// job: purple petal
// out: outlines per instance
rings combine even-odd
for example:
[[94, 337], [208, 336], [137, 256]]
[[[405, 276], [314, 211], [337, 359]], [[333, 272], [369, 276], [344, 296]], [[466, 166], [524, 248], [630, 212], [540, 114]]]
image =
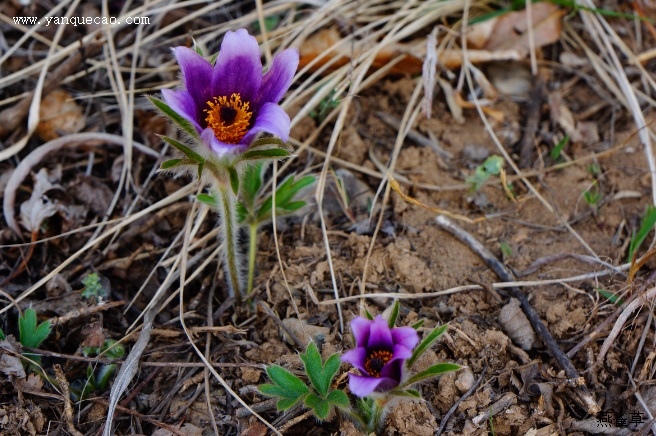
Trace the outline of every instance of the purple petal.
[[291, 83], [299, 63], [299, 54], [297, 49], [294, 48], [283, 51], [274, 57], [272, 65], [263, 78], [258, 98], [256, 108], [267, 102], [278, 103], [287, 91]]
[[161, 89], [162, 95], [165, 102], [174, 111], [194, 125], [199, 133], [202, 130], [199, 123], [198, 116], [198, 109], [194, 100], [188, 91], [181, 90], [179, 91], [175, 91], [168, 89]]
[[240, 29], [235, 32], [227, 32], [221, 45], [221, 49], [217, 58], [211, 82], [212, 95], [216, 97], [230, 96], [234, 93], [240, 94], [242, 101], [253, 104], [262, 83], [262, 65], [257, 40], [244, 29]]
[[366, 347], [368, 341], [370, 330], [371, 325], [373, 321], [367, 319], [363, 317], [356, 317], [350, 322], [351, 332], [353, 335], [356, 342], [356, 346], [361, 347]]
[[225, 143], [217, 139], [212, 129], [206, 128], [200, 135], [201, 139], [210, 149], [213, 152], [220, 158], [229, 154], [235, 154], [242, 153], [247, 150], [243, 145], [237, 144], [233, 144]]
[[349, 363], [358, 369], [364, 374], [368, 374], [365, 368], [365, 363], [367, 355], [367, 350], [362, 347], [347, 351], [341, 357], [341, 361]]
[[402, 379], [403, 359], [393, 359], [383, 367], [381, 371], [381, 377], [390, 379], [394, 380], [398, 383]]
[[258, 133], [263, 132], [269, 133], [278, 137], [283, 141], [287, 141], [289, 137], [290, 127], [290, 118], [284, 110], [274, 103], [267, 103], [263, 105], [258, 114], [254, 124], [248, 132], [239, 143], [249, 145]]
[[378, 314], [371, 325], [367, 348], [371, 350], [387, 350], [392, 351], [394, 343], [393, 344], [392, 333], [387, 321]]
[[173, 49], [177, 61], [181, 68], [183, 77], [184, 86], [194, 100], [198, 108], [202, 108], [206, 106], [207, 101], [210, 101], [212, 96], [210, 86], [212, 75], [212, 67], [209, 62], [193, 50], [189, 48], [180, 46]]
[[395, 344], [393, 347], [393, 357], [390, 361], [402, 359], [401, 360], [409, 359], [412, 355], [412, 351], [404, 346], [405, 345]]
[[353, 374], [349, 374], [349, 388], [353, 394], [359, 397], [365, 397], [372, 393], [381, 383], [385, 379], [381, 378], [376, 378], [365, 376], [361, 376]]
[[398, 344], [402, 345], [408, 349], [412, 351], [419, 341], [419, 337], [417, 332], [414, 328], [410, 327], [401, 327], [392, 329], [392, 336], [394, 344]]

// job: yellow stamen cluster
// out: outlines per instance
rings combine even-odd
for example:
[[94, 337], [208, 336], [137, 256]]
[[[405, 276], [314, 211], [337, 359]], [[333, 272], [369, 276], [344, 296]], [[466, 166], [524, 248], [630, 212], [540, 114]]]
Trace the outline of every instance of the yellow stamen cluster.
[[364, 366], [369, 376], [377, 378], [381, 377], [381, 372], [383, 368], [393, 357], [393, 353], [389, 351], [385, 350], [377, 350], [370, 353], [365, 361], [365, 365]]
[[212, 129], [217, 139], [225, 143], [236, 144], [244, 137], [248, 130], [253, 113], [249, 111], [250, 107], [250, 102], [241, 102], [241, 97], [239, 93], [233, 93], [229, 98], [226, 96], [218, 97], [214, 97], [214, 102], [207, 101], [208, 108], [203, 111], [207, 113], [206, 121], [208, 127]]

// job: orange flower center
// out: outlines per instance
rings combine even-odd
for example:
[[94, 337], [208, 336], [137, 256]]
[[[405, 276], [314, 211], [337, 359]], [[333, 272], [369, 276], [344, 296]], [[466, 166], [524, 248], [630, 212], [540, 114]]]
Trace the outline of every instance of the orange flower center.
[[208, 109], [203, 110], [208, 114], [206, 118], [207, 126], [211, 128], [218, 139], [225, 143], [235, 144], [239, 142], [247, 132], [253, 112], [249, 111], [250, 107], [249, 102], [242, 102], [241, 97], [239, 93], [233, 93], [229, 98], [226, 96], [218, 97], [214, 97], [214, 102], [207, 101]]
[[365, 365], [364, 366], [370, 376], [377, 378], [381, 377], [381, 372], [383, 368], [393, 357], [393, 353], [389, 351], [383, 350], [378, 350], [370, 353], [365, 361]]

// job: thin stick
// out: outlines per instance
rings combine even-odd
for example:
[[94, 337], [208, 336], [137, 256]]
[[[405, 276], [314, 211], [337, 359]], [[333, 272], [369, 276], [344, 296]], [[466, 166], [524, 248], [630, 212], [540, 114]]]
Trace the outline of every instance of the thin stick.
[[[595, 415], [601, 410], [591, 395], [577, 371], [569, 359], [561, 349], [523, 293], [515, 286], [508, 289], [510, 295], [520, 301], [520, 305], [535, 331], [542, 339], [551, 355], [565, 372], [568, 378], [575, 379], [581, 379], [581, 385], [576, 387], [577, 396], [588, 413]], [[448, 232], [465, 244], [486, 262], [488, 266], [504, 281], [515, 281], [512, 272], [504, 265], [476, 239], [465, 230], [456, 225], [447, 218], [439, 215], [436, 220], [439, 227]]]
[[478, 387], [483, 380], [485, 375], [488, 368], [489, 367], [485, 366], [482, 371], [480, 376], [471, 388], [457, 400], [442, 419], [439, 427], [437, 432], [437, 436], [440, 436], [442, 432], [447, 425], [448, 421], [462, 401], [463, 401], [475, 392]]

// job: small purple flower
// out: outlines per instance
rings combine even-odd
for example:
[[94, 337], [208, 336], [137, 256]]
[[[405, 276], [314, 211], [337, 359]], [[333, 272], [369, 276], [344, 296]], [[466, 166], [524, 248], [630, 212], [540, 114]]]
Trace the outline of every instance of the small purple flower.
[[183, 90], [161, 89], [166, 104], [192, 124], [197, 130], [203, 143], [219, 158], [244, 152], [259, 133], [268, 132], [287, 142], [290, 130], [290, 118], [278, 104], [289, 88], [299, 62], [299, 55], [297, 49], [288, 49], [276, 55], [267, 73], [263, 75], [259, 46], [255, 38], [244, 29], [226, 33], [214, 66], [195, 51], [185, 47], [173, 48], [174, 54], [182, 70]]
[[374, 392], [386, 392], [399, 385], [403, 377], [403, 367], [405, 360], [411, 357], [413, 348], [417, 345], [419, 338], [415, 329], [411, 327], [390, 328], [387, 321], [378, 315], [373, 321], [359, 316], [351, 321], [351, 330], [356, 342], [356, 348], [347, 352], [341, 357], [342, 361], [350, 363], [360, 371], [362, 375], [349, 374], [349, 386], [352, 393], [359, 397], [364, 397]]

